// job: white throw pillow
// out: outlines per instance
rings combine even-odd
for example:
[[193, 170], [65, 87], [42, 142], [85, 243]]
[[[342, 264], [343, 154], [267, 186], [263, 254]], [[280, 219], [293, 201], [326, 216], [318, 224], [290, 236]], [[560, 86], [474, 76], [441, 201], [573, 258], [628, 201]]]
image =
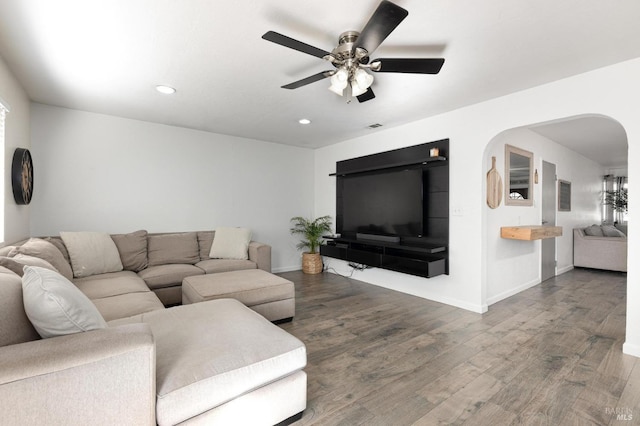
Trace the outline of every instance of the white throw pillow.
[[246, 228], [235, 228], [223, 227], [215, 229], [215, 234], [210, 252], [209, 257], [214, 258], [233, 259], [248, 260], [248, 248], [251, 238], [251, 231]]
[[34, 327], [41, 337], [46, 338], [92, 330], [106, 328], [106, 322], [91, 301], [73, 284], [57, 272], [44, 268], [32, 266], [25, 266], [22, 280], [23, 294], [23, 301], [26, 314]]
[[77, 278], [104, 273], [122, 271], [123, 267], [117, 247], [109, 234], [100, 232], [60, 232], [61, 237], [68, 250], [74, 276]]

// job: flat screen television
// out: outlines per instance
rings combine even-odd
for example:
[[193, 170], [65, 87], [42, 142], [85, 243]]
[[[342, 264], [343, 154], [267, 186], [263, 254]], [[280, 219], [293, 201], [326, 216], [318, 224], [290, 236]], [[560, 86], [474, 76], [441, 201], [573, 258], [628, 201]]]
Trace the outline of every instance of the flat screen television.
[[357, 234], [377, 235], [399, 237], [421, 237], [424, 232], [424, 220], [423, 171], [421, 167], [388, 171], [380, 171], [368, 173], [342, 176], [338, 178], [336, 231], [346, 238], [355, 238]]

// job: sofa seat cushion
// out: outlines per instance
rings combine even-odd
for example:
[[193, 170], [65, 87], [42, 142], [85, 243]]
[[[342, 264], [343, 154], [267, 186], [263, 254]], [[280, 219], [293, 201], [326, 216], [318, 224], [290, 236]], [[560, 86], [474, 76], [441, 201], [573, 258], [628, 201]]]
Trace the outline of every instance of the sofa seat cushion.
[[151, 328], [156, 344], [157, 403], [156, 407], [157, 421], [159, 425], [175, 424], [207, 411], [235, 398], [299, 371], [306, 365], [306, 349], [302, 342], [234, 299], [219, 299], [191, 305], [170, 308], [111, 323], [109, 327], [138, 321], [147, 323]]
[[150, 291], [144, 280], [139, 277], [135, 272], [129, 271], [116, 272], [94, 275], [83, 278], [78, 278], [73, 281], [76, 286], [91, 300], [125, 294]]
[[145, 282], [149, 288], [153, 290], [155, 289], [181, 285], [182, 281], [185, 277], [204, 274], [204, 271], [196, 266], [189, 264], [167, 264], [165, 265], [151, 266], [137, 273]]
[[250, 260], [226, 259], [210, 259], [198, 262], [195, 266], [201, 269], [208, 274], [241, 270], [257, 269], [257, 264]]
[[163, 304], [153, 291], [147, 291], [146, 292], [130, 293], [95, 299], [91, 300], [105, 320], [110, 321], [118, 319], [131, 317], [137, 315], [157, 310], [164, 310]]

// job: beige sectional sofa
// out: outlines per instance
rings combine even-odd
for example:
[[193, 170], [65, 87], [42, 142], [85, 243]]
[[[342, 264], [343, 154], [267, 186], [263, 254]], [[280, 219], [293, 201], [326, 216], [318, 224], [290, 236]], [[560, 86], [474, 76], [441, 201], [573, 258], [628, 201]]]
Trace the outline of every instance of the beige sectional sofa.
[[0, 259], [0, 298], [0, 398], [4, 406], [1, 424], [132, 424], [273, 424], [297, 418], [306, 407], [305, 344], [234, 299], [220, 299], [182, 306], [164, 307], [178, 302], [183, 277], [217, 272], [253, 268], [270, 270], [270, 246], [254, 242], [249, 243], [247, 260], [208, 258], [214, 235], [213, 231], [168, 234], [150, 234], [140, 231], [112, 236], [120, 254], [124, 270], [71, 278], [74, 284], [93, 304], [106, 323], [107, 327], [42, 339], [29, 319], [23, 304], [22, 279], [11, 267], [15, 261], [56, 270], [56, 276], [69, 275], [71, 263], [63, 241], [57, 238], [34, 239], [18, 247], [0, 248], [0, 256], [10, 254], [14, 256]]
[[592, 226], [581, 228], [576, 228], [573, 230], [574, 256], [574, 266], [623, 272], [627, 272], [627, 237], [623, 232], [611, 226], [603, 225], [605, 226], [592, 225]]
[[185, 277], [204, 274], [257, 268], [271, 272], [271, 246], [262, 243], [251, 241], [248, 248], [248, 259], [213, 259], [209, 257], [216, 231], [207, 231], [176, 233], [163, 233], [147, 234], [145, 230], [127, 234], [117, 234], [112, 236], [121, 254], [124, 268], [136, 272], [165, 305], [180, 304], [182, 299], [181, 286], [182, 281]]

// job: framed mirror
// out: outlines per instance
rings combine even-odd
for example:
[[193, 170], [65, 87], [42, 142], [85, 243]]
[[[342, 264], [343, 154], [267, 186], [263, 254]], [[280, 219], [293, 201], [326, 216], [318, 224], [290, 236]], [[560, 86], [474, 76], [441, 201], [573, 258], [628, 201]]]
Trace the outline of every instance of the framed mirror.
[[533, 153], [510, 145], [505, 145], [505, 169], [506, 173], [505, 198], [505, 205], [520, 206], [533, 206]]

